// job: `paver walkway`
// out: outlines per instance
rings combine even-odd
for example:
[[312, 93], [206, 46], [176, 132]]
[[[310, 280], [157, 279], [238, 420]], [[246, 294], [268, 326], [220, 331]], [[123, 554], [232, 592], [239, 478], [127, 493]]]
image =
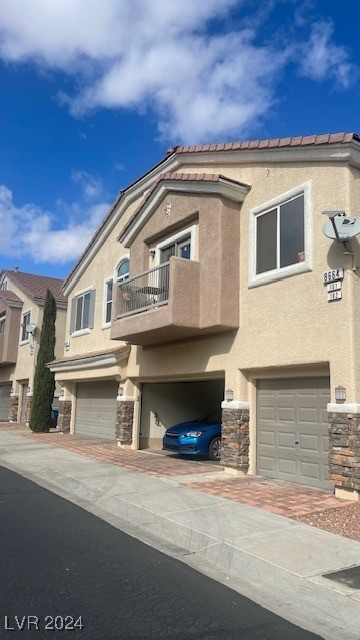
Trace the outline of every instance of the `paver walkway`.
[[187, 486], [215, 495], [256, 507], [261, 508], [276, 514], [292, 518], [303, 516], [330, 508], [340, 508], [355, 504], [337, 498], [331, 493], [325, 490], [315, 489], [287, 482], [257, 477], [234, 477], [228, 479], [203, 482], [187, 483]]
[[121, 449], [116, 443], [110, 441], [57, 433], [40, 434], [30, 433], [20, 433], [24, 436], [54, 446], [58, 446], [72, 452], [87, 456], [96, 460], [113, 464], [157, 477], [167, 477], [183, 475], [214, 472], [223, 469], [218, 464], [205, 461], [182, 459], [172, 454], [168, 455], [159, 455], [138, 451]]
[[[343, 513], [347, 515], [346, 521], [354, 520], [353, 515], [358, 508], [354, 503], [338, 499], [329, 491], [310, 488], [292, 483], [257, 477], [225, 477], [209, 480], [204, 474], [204, 480], [196, 478], [196, 482], [186, 482], [186, 486], [237, 502], [260, 508], [273, 513], [294, 519], [308, 518], [312, 514], [328, 514], [329, 510], [339, 510], [348, 507]], [[16, 431], [23, 436], [104, 462], [117, 465], [156, 477], [178, 477], [196, 474], [221, 473], [223, 468], [218, 464], [207, 461], [185, 459], [171, 454], [159, 455], [138, 451], [121, 449], [115, 442], [59, 433], [37, 434], [33, 433], [26, 427], [12, 423], [7, 424], [1, 423], [0, 429]], [[331, 522], [334, 518], [334, 512], [329, 526], [310, 522], [312, 524], [337, 532], [337, 528], [331, 529]], [[358, 524], [354, 533], [349, 536], [358, 539]]]

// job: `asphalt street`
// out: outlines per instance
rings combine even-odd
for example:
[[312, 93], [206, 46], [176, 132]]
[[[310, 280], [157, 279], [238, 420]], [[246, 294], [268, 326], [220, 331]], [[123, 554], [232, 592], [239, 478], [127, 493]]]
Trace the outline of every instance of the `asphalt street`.
[[12, 472], [0, 466], [0, 597], [1, 603], [0, 638], [76, 638], [90, 640], [134, 639], [223, 640], [311, 640], [319, 637], [293, 625], [217, 582], [129, 536], [82, 509]]

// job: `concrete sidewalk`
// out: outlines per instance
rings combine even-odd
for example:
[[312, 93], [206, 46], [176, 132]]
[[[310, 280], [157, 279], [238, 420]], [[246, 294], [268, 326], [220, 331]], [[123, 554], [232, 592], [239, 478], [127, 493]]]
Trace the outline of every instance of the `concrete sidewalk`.
[[[184, 486], [190, 479], [187, 475], [159, 478], [102, 462], [5, 431], [0, 431], [0, 464], [16, 472], [93, 513], [120, 529], [225, 584], [286, 619], [327, 639], [360, 640], [360, 589], [354, 589], [322, 577], [327, 573], [360, 564], [360, 543], [309, 526], [260, 509], [209, 494]], [[217, 477], [224, 472], [200, 473], [201, 480]], [[191, 474], [191, 482], [197, 478]]]

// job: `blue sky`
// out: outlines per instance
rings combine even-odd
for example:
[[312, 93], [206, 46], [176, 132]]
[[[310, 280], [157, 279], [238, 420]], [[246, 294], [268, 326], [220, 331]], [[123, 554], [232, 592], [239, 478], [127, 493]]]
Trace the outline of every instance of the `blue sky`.
[[0, 0], [0, 266], [65, 277], [120, 190], [164, 156], [167, 146], [179, 143], [195, 143], [357, 130], [360, 92], [360, 58], [357, 28], [360, 12], [358, 4], [327, 0], [270, 0], [263, 4], [253, 0], [100, 0]]

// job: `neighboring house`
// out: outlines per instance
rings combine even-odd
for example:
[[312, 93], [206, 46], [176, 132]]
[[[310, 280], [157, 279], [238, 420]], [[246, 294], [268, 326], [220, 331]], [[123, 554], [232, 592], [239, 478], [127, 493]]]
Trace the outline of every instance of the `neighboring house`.
[[[47, 289], [52, 292], [56, 301], [57, 310], [56, 329], [56, 356], [63, 355], [67, 302], [61, 291], [63, 281], [59, 279], [21, 272], [16, 270], [3, 270], [0, 275], [0, 420], [7, 421], [13, 421], [28, 424], [29, 420], [33, 393], [33, 382], [40, 337], [44, 305]], [[59, 394], [58, 384], [55, 392], [54, 405], [57, 405]], [[31, 334], [26, 329], [30, 323], [34, 328]]]
[[[222, 405], [222, 464], [237, 473], [257, 474], [319, 487], [336, 487], [337, 494], [358, 499], [360, 488], [360, 343], [356, 335], [360, 311], [359, 278], [360, 252], [357, 238], [345, 246], [329, 240], [322, 232], [324, 210], [344, 210], [350, 216], [357, 215], [360, 192], [360, 138], [355, 134], [338, 134], [189, 147], [176, 147], [155, 167], [123, 191], [66, 281], [63, 290], [70, 300], [64, 356], [51, 365], [63, 390], [60, 406], [62, 425], [75, 433], [117, 439], [121, 446], [160, 448], [165, 428]], [[343, 268], [342, 299], [329, 301], [322, 274], [330, 270], [339, 283]]]

